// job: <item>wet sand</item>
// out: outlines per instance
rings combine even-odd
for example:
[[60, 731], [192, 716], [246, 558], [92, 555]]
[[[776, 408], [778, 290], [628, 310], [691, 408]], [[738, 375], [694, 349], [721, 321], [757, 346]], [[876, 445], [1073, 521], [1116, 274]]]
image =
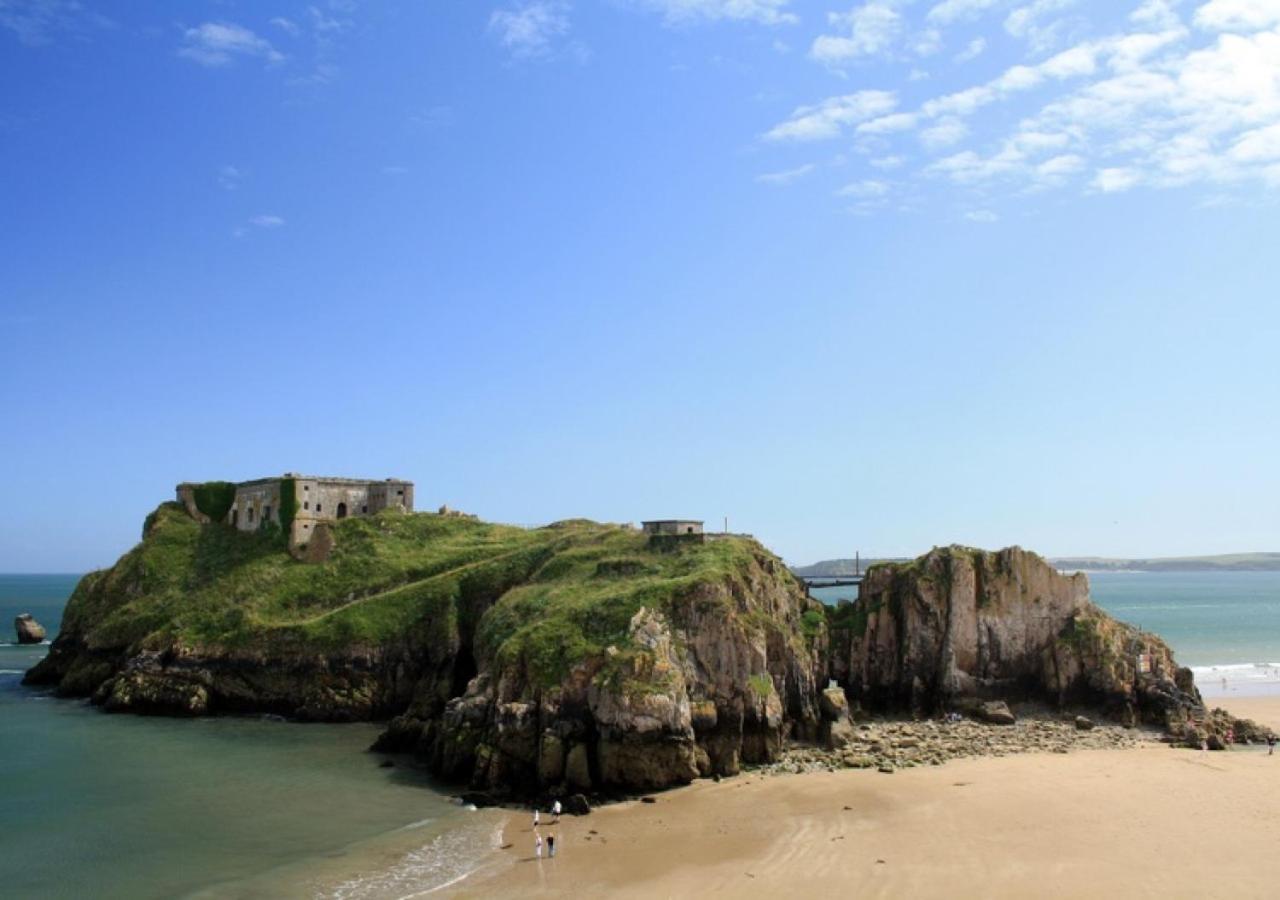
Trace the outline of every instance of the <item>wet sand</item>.
[[[1280, 759], [1253, 748], [1208, 754], [1154, 744], [1132, 749], [971, 759], [884, 774], [864, 769], [775, 776], [747, 775], [658, 794], [654, 805], [631, 801], [560, 821], [557, 858], [534, 861], [531, 822], [524, 814], [509, 818], [496, 864], [450, 888], [449, 896], [597, 896], [648, 897], [719, 896], [1078, 898], [1119, 894], [1142, 897], [1268, 897], [1280, 895]], [[1280, 697], [1217, 699], [1234, 713], [1280, 728]]]

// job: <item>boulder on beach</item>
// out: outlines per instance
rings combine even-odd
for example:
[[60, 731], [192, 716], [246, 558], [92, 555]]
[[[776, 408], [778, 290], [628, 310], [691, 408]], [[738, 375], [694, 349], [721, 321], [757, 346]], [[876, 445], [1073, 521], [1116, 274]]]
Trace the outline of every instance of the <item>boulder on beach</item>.
[[46, 629], [28, 613], [23, 613], [15, 618], [15, 627], [18, 644], [39, 644], [46, 638]]
[[979, 704], [975, 710], [975, 715], [981, 720], [991, 724], [1002, 725], [1013, 725], [1016, 721], [1015, 716], [1004, 701], [990, 701]]

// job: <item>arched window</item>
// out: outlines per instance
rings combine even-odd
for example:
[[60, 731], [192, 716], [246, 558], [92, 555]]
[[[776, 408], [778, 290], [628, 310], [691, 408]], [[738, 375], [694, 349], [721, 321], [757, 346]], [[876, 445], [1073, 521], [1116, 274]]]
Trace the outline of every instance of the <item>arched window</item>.
[[337, 518], [341, 519], [347, 517], [347, 507], [345, 502], [340, 502], [337, 507], [337, 511], [336, 512]]

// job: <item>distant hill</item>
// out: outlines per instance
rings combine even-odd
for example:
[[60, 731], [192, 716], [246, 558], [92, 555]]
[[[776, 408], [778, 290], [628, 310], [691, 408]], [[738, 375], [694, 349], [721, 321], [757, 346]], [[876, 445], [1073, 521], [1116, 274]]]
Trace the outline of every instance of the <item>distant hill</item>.
[[1179, 571], [1280, 571], [1280, 553], [1272, 552], [1249, 553], [1141, 559], [1122, 559], [1091, 557], [1050, 558], [1053, 565], [1062, 570], [1174, 572]]
[[[855, 567], [855, 558], [837, 559], [821, 561], [807, 566], [790, 566], [792, 573], [802, 577], [844, 577], [856, 574]], [[909, 558], [861, 558], [857, 563], [860, 567], [860, 572], [864, 574], [868, 566], [878, 563], [893, 562], [907, 562]]]
[[[1060, 557], [1047, 560], [1057, 569], [1070, 571], [1135, 571], [1158, 572], [1197, 571], [1280, 571], [1280, 552], [1259, 552], [1217, 555], [1131, 559], [1092, 557]], [[803, 577], [830, 577], [855, 575], [855, 559], [834, 559], [822, 561], [806, 566], [792, 566], [792, 572]], [[902, 562], [904, 558], [867, 558], [860, 561], [862, 572], [870, 565], [879, 562]]]

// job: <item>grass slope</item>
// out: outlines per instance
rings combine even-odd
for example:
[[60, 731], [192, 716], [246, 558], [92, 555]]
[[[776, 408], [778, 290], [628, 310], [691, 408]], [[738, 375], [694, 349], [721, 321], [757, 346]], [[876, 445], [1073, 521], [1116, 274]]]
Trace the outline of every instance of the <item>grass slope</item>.
[[90, 647], [136, 650], [181, 646], [196, 649], [260, 649], [266, 651], [327, 652], [415, 639], [421, 643], [475, 635], [477, 657], [520, 666], [538, 683], [554, 684], [570, 666], [612, 644], [624, 647], [629, 620], [642, 605], [662, 609], [676, 596], [704, 584], [740, 577], [761, 548], [744, 538], [682, 545], [667, 553], [649, 550], [645, 536], [629, 528], [575, 520], [534, 530], [485, 523], [470, 518], [394, 512], [334, 522], [336, 549], [324, 564], [304, 564], [289, 557], [277, 538], [193, 521], [178, 504], [167, 503], [149, 517], [144, 540], [109, 569], [85, 576], [69, 604], [63, 629], [79, 633]]

